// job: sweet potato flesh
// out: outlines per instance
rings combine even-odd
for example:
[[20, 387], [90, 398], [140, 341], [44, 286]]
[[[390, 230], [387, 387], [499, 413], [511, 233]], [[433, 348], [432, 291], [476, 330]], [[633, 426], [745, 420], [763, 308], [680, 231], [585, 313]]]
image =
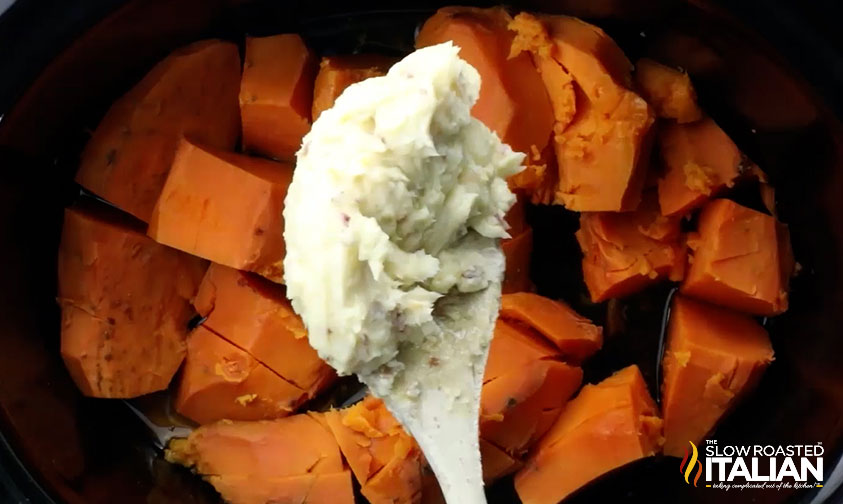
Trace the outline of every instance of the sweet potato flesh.
[[689, 441], [699, 444], [713, 429], [721, 418], [754, 387], [773, 358], [773, 351], [767, 332], [751, 317], [690, 299], [680, 295], [674, 297], [671, 308], [667, 342], [663, 363], [664, 375], [662, 404], [664, 415], [665, 455], [680, 456], [684, 454]]
[[98, 126], [83, 152], [76, 180], [79, 184], [123, 210], [144, 221], [148, 221], [168, 174], [180, 137], [188, 136], [217, 149], [232, 150], [235, 146], [240, 127], [237, 99], [240, 77], [240, 60], [236, 44], [215, 40], [208, 40], [195, 43], [176, 51], [159, 63], [131, 90], [113, 104]]
[[727, 187], [731, 187], [743, 170], [743, 156], [734, 143], [713, 120], [707, 118], [698, 122], [687, 124], [666, 124], [659, 131], [659, 143], [665, 171], [658, 184], [660, 206], [662, 214], [668, 216], [683, 215], [705, 203], [708, 199]]
[[323, 504], [353, 504], [354, 500], [350, 472], [344, 467], [338, 446], [330, 432], [322, 423], [309, 415], [301, 414], [279, 420], [252, 422], [220, 422], [199, 427], [188, 438], [172, 440], [165, 455], [168, 461], [181, 464], [199, 473], [219, 491], [225, 501], [234, 504], [265, 504], [269, 502]]
[[188, 339], [186, 360], [177, 392], [175, 404], [179, 413], [201, 425], [223, 419], [232, 420], [254, 420], [280, 418], [290, 414], [308, 398], [306, 392], [280, 377], [247, 353], [201, 325], [193, 331]]
[[315, 80], [313, 92], [312, 117], [314, 122], [323, 111], [332, 107], [335, 101], [348, 86], [372, 77], [384, 75], [396, 60], [386, 56], [375, 54], [355, 54], [323, 57], [320, 63], [319, 70]]
[[540, 153], [547, 145], [554, 122], [551, 104], [541, 79], [528, 54], [509, 56], [514, 33], [507, 30], [511, 17], [502, 7], [484, 9], [467, 7], [443, 7], [424, 23], [416, 39], [416, 47], [422, 47], [450, 41], [461, 48], [459, 55], [478, 70], [483, 83], [478, 100], [471, 113], [485, 124], [516, 151], [530, 153], [534, 147]]
[[166, 388], [184, 358], [188, 323], [194, 313], [189, 305], [206, 266], [204, 261], [160, 245], [109, 212], [72, 208], [66, 210], [58, 258], [58, 300], [62, 310], [61, 353], [71, 376], [83, 394], [94, 397], [117, 398], [134, 397]]
[[524, 467], [515, 475], [515, 488], [523, 504], [555, 504], [571, 493], [604, 473], [640, 458], [650, 456], [659, 451], [661, 440], [661, 423], [656, 406], [649, 394], [637, 366], [629, 366], [597, 385], [586, 385], [575, 398], [570, 401], [549, 431], [534, 448]]
[[247, 37], [244, 67], [239, 97], [242, 126], [242, 138], [244, 150], [283, 160], [292, 160], [301, 143], [302, 137], [310, 130], [314, 80], [316, 75], [316, 59], [298, 34], [284, 34], [267, 37]]
[[333, 381], [335, 374], [308, 343], [307, 333], [303, 323], [286, 298], [284, 287], [254, 275], [217, 264], [212, 264], [201, 283], [194, 302], [197, 312], [205, 318], [202, 325], [225, 338], [287, 381], [306, 391], [312, 397]]
[[525, 325], [535, 330], [554, 344], [563, 356], [580, 361], [595, 353], [602, 345], [602, 328], [595, 325], [589, 320], [579, 315], [565, 303], [532, 293], [522, 292], [502, 295], [500, 318]]
[[158, 242], [236, 269], [253, 271], [276, 282], [283, 281], [283, 260], [285, 249], [282, 232], [284, 227], [282, 211], [287, 189], [292, 179], [292, 169], [290, 165], [241, 155], [219, 152], [182, 140], [166, 183], [151, 219], [148, 234]]
[[348, 463], [361, 486], [361, 492], [371, 504], [411, 503], [420, 501], [422, 489], [422, 457], [420, 449], [416, 443], [388, 411], [381, 400], [369, 396], [358, 404], [343, 410], [333, 410], [324, 414], [328, 426], [335, 437]]
[[676, 282], [684, 277], [686, 258], [686, 248], [681, 238], [678, 217], [665, 217], [661, 215], [653, 198], [646, 197], [638, 211], [622, 213], [598, 212], [580, 214], [580, 228], [575, 235], [583, 252], [583, 276], [593, 301], [598, 302], [631, 294], [666, 278]]
[[532, 289], [532, 282], [530, 278], [530, 272], [531, 256], [533, 244], [533, 233], [532, 229], [528, 227], [524, 232], [512, 238], [502, 240], [501, 244], [503, 252], [505, 256], [505, 271], [502, 286], [503, 293], [528, 291]]
[[708, 203], [699, 215], [698, 232], [688, 237], [688, 244], [693, 253], [687, 276], [681, 287], [682, 292], [690, 296], [751, 314], [771, 316], [784, 312], [787, 308], [787, 271], [792, 265], [786, 228], [779, 225], [773, 217], [737, 204], [729, 200], [719, 199]]
[[618, 211], [635, 209], [639, 202], [649, 156], [650, 137], [649, 132], [654, 120], [653, 112], [644, 100], [629, 89], [631, 65], [617, 45], [599, 28], [566, 16], [536, 16], [521, 12], [509, 26], [518, 33], [512, 47], [513, 53], [531, 52], [550, 96], [555, 116], [554, 134], [555, 156], [558, 167], [558, 187], [554, 200], [575, 211]]
[[634, 78], [638, 89], [644, 99], [652, 106], [659, 117], [676, 120], [679, 124], [697, 121], [702, 118], [703, 114], [697, 103], [696, 94], [689, 77], [686, 73], [659, 63], [647, 58], [642, 58], [636, 63], [635, 74]]

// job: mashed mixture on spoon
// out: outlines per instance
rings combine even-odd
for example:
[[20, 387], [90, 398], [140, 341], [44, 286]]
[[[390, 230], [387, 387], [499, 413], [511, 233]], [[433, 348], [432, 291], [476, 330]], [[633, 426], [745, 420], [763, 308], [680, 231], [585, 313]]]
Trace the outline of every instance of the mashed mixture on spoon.
[[357, 374], [416, 438], [436, 474], [448, 502], [471, 504], [484, 501], [478, 444], [478, 412], [483, 373], [499, 305], [504, 259], [498, 241], [507, 236], [504, 214], [515, 201], [504, 179], [519, 171], [523, 154], [515, 153], [484, 125], [469, 115], [481, 87], [478, 72], [458, 56], [458, 48], [448, 43], [417, 50], [392, 67], [386, 76], [372, 78], [349, 87], [315, 123], [303, 142], [284, 207], [286, 254], [284, 265], [288, 296], [306, 324], [312, 347], [341, 374]]

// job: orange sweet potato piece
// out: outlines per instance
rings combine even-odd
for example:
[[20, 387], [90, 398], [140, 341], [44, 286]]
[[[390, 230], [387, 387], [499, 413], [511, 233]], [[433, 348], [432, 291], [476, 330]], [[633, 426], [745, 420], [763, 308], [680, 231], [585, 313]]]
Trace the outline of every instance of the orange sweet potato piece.
[[652, 106], [659, 117], [673, 119], [679, 124], [697, 121], [702, 118], [702, 112], [697, 103], [696, 93], [687, 73], [659, 63], [647, 58], [638, 59], [635, 71], [635, 80], [638, 90], [646, 101]]
[[190, 304], [206, 266], [206, 262], [155, 243], [124, 219], [105, 210], [72, 208], [65, 211], [64, 223], [58, 257], [58, 301], [62, 308], [61, 353], [72, 378], [84, 395], [96, 397], [121, 398], [134, 397], [166, 388], [184, 358], [188, 322], [194, 316]]
[[283, 34], [267, 37], [246, 37], [245, 59], [239, 98], [242, 127], [243, 149], [279, 159], [291, 160], [300, 146], [302, 138], [310, 129], [314, 79], [316, 75], [316, 59], [298, 34]]
[[352, 55], [330, 56], [322, 58], [314, 84], [312, 109], [311, 114], [314, 122], [322, 112], [332, 107], [337, 97], [350, 85], [372, 77], [384, 75], [396, 60], [387, 56], [376, 54], [356, 54]]
[[283, 259], [285, 252], [282, 211], [287, 189], [292, 179], [292, 166], [236, 154], [218, 152], [182, 139], [169, 176], [151, 218], [148, 234], [158, 242], [236, 269], [253, 271], [279, 283], [283, 280]]
[[554, 359], [559, 357], [559, 350], [541, 338], [525, 327], [508, 322], [499, 317], [496, 323], [492, 341], [490, 345], [489, 355], [484, 373], [484, 384], [499, 377], [517, 370], [537, 360]]
[[532, 282], [530, 278], [530, 267], [533, 239], [533, 231], [528, 226], [527, 230], [512, 238], [502, 240], [501, 244], [505, 258], [505, 272], [502, 287], [502, 292], [507, 293], [512, 292], [527, 291], [532, 289]]
[[612, 211], [631, 210], [637, 207], [644, 182], [651, 141], [650, 129], [654, 121], [653, 113], [645, 101], [629, 89], [631, 82], [631, 65], [617, 45], [599, 28], [566, 16], [535, 16], [521, 12], [510, 25], [517, 33], [512, 52], [532, 51], [552, 100], [556, 119], [554, 145], [559, 174], [558, 191], [553, 199], [574, 211]]
[[336, 375], [309, 344], [305, 327], [287, 299], [284, 287], [251, 274], [213, 263], [204, 277], [194, 301], [195, 309], [205, 318], [203, 325], [245, 351], [278, 375], [307, 392], [312, 397], [332, 382]]
[[786, 311], [788, 304], [786, 275], [783, 271], [789, 260], [780, 258], [780, 247], [785, 255], [789, 253], [785, 243], [780, 244], [779, 231], [785, 232], [773, 217], [737, 204], [729, 200], [717, 199], [707, 204], [700, 213], [697, 233], [688, 237], [688, 244], [693, 253], [687, 275], [680, 290], [687, 295], [751, 314], [771, 316]]
[[664, 375], [662, 404], [664, 415], [664, 451], [666, 455], [683, 456], [689, 440], [697, 445], [712, 431], [720, 419], [744, 396], [754, 387], [773, 358], [773, 351], [767, 332], [752, 317], [680, 296], [674, 297], [671, 307], [667, 341], [663, 363]]
[[411, 503], [420, 501], [422, 489], [422, 455], [418, 446], [386, 408], [381, 400], [368, 396], [358, 404], [343, 410], [333, 410], [325, 413], [324, 417], [361, 487], [361, 491], [371, 504]]
[[491, 443], [481, 438], [479, 441], [482, 464], [484, 482], [488, 484], [498, 479], [513, 473], [522, 467], [522, 463]]
[[233, 150], [239, 133], [240, 121], [237, 103], [240, 73], [240, 59], [236, 44], [215, 40], [207, 40], [192, 44], [176, 51], [160, 62], [132, 89], [113, 104], [98, 126], [83, 152], [76, 180], [80, 185], [143, 221], [148, 221], [166, 179], [180, 137], [186, 135], [212, 147], [224, 150]]
[[343, 465], [339, 449], [330, 431], [311, 415], [301, 414], [278, 420], [250, 422], [219, 422], [199, 427], [185, 439], [174, 439], [165, 454], [167, 460], [193, 469], [211, 483], [221, 494], [224, 500], [233, 504], [264, 504], [268, 502], [326, 504], [350, 504], [354, 502], [350, 473]]
[[480, 437], [516, 457], [521, 457], [549, 429], [567, 401], [579, 388], [582, 378], [581, 368], [571, 366], [555, 360], [535, 360], [511, 372], [493, 379], [483, 385], [481, 397]]
[[526, 217], [526, 203], [524, 198], [519, 197], [507, 213], [505, 219], [509, 227], [508, 232], [512, 238], [519, 235], [526, 231], [529, 227]]
[[535, 149], [525, 158], [523, 170], [507, 179], [510, 189], [517, 194], [526, 196], [534, 204], [550, 204], [556, 201], [556, 195], [558, 183], [558, 170], [555, 157], [555, 152], [551, 141], [544, 150], [540, 152]]
[[483, 82], [478, 100], [472, 110], [473, 115], [485, 124], [516, 151], [530, 153], [533, 146], [540, 152], [544, 149], [548, 142], [554, 121], [552, 107], [543, 83], [529, 56], [525, 54], [509, 55], [514, 34], [507, 29], [511, 18], [502, 7], [484, 9], [468, 7], [443, 7], [424, 23], [416, 39], [416, 47], [422, 47], [450, 41], [461, 48], [459, 55], [478, 70]]
[[662, 214], [668, 216], [685, 214], [691, 210], [700, 206], [708, 199], [727, 187], [731, 187], [746, 168], [743, 156], [734, 143], [713, 120], [707, 118], [697, 122], [688, 124], [667, 124], [659, 130], [660, 148], [665, 168], [665, 172], [659, 180], [659, 200]]
[[629, 366], [596, 385], [586, 385], [574, 399], [569, 402], [551, 429], [538, 443], [522, 469], [515, 475], [515, 489], [524, 504], [555, 504], [571, 493], [604, 473], [640, 458], [650, 456], [659, 451], [661, 440], [661, 420], [656, 406], [649, 394], [637, 366]]
[[608, 299], [622, 297], [638, 291], [664, 278], [679, 282], [684, 276], [686, 260], [686, 248], [680, 237], [679, 217], [665, 217], [660, 214], [653, 198], [646, 197], [639, 209], [633, 212], [619, 213], [599, 212], [582, 214], [580, 218], [580, 229], [575, 233], [583, 253], [583, 269], [584, 279], [593, 301], [600, 302]]
[[204, 424], [222, 419], [235, 420], [253, 420], [279, 418], [288, 415], [307, 399], [307, 393], [279, 376], [245, 352], [211, 331], [201, 326], [193, 331], [188, 340], [186, 360], [175, 402], [176, 410], [184, 416], [200, 424]]
[[500, 317], [508, 321], [513, 321], [526, 325], [535, 330], [554, 343], [563, 355], [581, 361], [593, 354], [602, 347], [602, 329], [578, 314], [565, 303], [528, 292], [506, 294], [502, 295]]

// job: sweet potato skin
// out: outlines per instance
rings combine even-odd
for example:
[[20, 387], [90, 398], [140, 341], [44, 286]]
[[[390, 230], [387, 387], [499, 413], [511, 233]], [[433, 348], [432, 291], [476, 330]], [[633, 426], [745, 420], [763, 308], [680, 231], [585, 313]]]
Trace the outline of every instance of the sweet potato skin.
[[672, 303], [665, 354], [663, 362], [664, 374], [662, 407], [664, 411], [664, 451], [667, 455], [682, 456], [688, 441], [699, 443], [736, 404], [752, 390], [773, 358], [773, 350], [767, 332], [751, 317], [676, 295]]
[[586, 385], [574, 399], [570, 401], [551, 429], [535, 447], [525, 465], [515, 476], [515, 489], [524, 504], [554, 504], [585, 484], [604, 473], [634, 460], [652, 455], [659, 450], [661, 427], [658, 411], [648, 392], [637, 367], [631, 366], [596, 385]]
[[284, 226], [282, 212], [284, 199], [292, 177], [291, 165], [236, 154], [220, 152], [182, 139], [177, 152], [174, 163], [158, 202], [155, 206], [147, 234], [158, 242], [236, 269], [253, 271], [275, 282], [283, 282], [283, 260], [285, 249], [282, 230]]
[[586, 285], [594, 302], [601, 302], [608, 299], [623, 297], [643, 289], [662, 279], [680, 281], [684, 277], [687, 257], [686, 247], [680, 231], [680, 219], [676, 217], [665, 217], [660, 214], [654, 198], [647, 195], [637, 211], [622, 213], [598, 212], [580, 214], [580, 229], [575, 233], [583, 254], [583, 272]]
[[184, 358], [188, 323], [194, 314], [189, 303], [207, 266], [206, 262], [160, 245], [107, 211], [98, 212], [91, 209], [71, 208], [66, 210], [58, 258], [58, 300], [62, 309], [61, 354], [72, 378], [84, 395], [95, 397], [120, 398], [134, 397], [166, 388]]
[[322, 112], [332, 107], [335, 101], [348, 86], [372, 77], [384, 75], [396, 60], [389, 57], [377, 54], [355, 54], [351, 55], [328, 56], [322, 58], [314, 84], [312, 110], [311, 114], [314, 122]]
[[689, 236], [688, 243], [694, 254], [687, 275], [680, 290], [687, 295], [752, 314], [770, 316], [785, 312], [788, 306], [787, 287], [788, 270], [792, 270], [787, 231], [773, 217], [742, 206], [724, 198], [709, 202], [700, 213], [697, 233]]
[[634, 76], [637, 87], [642, 96], [654, 109], [657, 115], [662, 118], [673, 119], [680, 124], [697, 121], [702, 118], [703, 114], [697, 103], [696, 93], [687, 73], [664, 65], [648, 58], [641, 58], [636, 63]]
[[159, 63], [133, 88], [113, 104], [98, 126], [83, 152], [76, 180], [83, 187], [147, 223], [165, 182], [180, 137], [187, 136], [217, 149], [233, 150], [239, 133], [240, 119], [237, 103], [240, 76], [240, 59], [236, 44], [215, 40], [205, 40], [179, 49]]
[[258, 420], [278, 418], [288, 416], [308, 398], [306, 392], [283, 379], [245, 352], [211, 331], [201, 326], [193, 331], [188, 340], [186, 361], [175, 399], [176, 410], [184, 416], [200, 424], [206, 424], [220, 420]]
[[298, 34], [282, 34], [266, 37], [247, 37], [244, 67], [239, 97], [244, 150], [283, 160], [292, 160], [301, 143], [301, 139], [310, 130], [313, 95], [313, 85], [317, 69], [316, 58]]
[[537, 294], [524, 292], [503, 294], [501, 302], [500, 318], [523, 324], [535, 330], [554, 344], [564, 356], [579, 362], [596, 352], [602, 345], [602, 329], [578, 314], [566, 304]]
[[287, 381], [306, 391], [310, 398], [333, 382], [336, 375], [309, 344], [305, 327], [287, 299], [284, 287], [251, 274], [217, 264], [211, 264], [200, 285], [194, 303], [197, 312], [205, 318], [202, 325], [223, 337], [243, 350]]
[[469, 7], [442, 7], [424, 23], [416, 39], [416, 47], [430, 46], [450, 40], [461, 48], [459, 55], [478, 70], [483, 81], [479, 98], [472, 110], [472, 114], [500, 136], [502, 141], [508, 144], [516, 151], [530, 153], [533, 145], [540, 153], [547, 144], [553, 125], [552, 106], [540, 77], [527, 54], [510, 55], [513, 32], [507, 30], [511, 17], [501, 6], [485, 9]]
[[227, 502], [235, 504], [264, 504], [268, 502], [327, 504], [350, 504], [354, 502], [350, 472], [345, 468], [336, 442], [330, 432], [319, 420], [308, 414], [301, 414], [278, 420], [250, 422], [219, 422], [203, 426], [192, 432], [188, 438], [172, 440], [165, 454], [167, 460], [193, 469], [211, 483]]

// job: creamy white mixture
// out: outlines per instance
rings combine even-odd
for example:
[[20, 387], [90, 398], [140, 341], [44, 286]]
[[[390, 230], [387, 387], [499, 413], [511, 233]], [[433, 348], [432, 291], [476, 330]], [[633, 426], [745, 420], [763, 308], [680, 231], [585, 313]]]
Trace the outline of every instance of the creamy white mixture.
[[311, 345], [341, 374], [370, 374], [390, 367], [403, 344], [419, 345], [426, 336], [438, 334], [434, 308], [443, 294], [477, 292], [501, 277], [503, 261], [496, 240], [507, 236], [504, 215], [515, 200], [504, 179], [519, 170], [523, 155], [514, 152], [469, 113], [478, 96], [481, 81], [475, 69], [457, 57], [458, 48], [448, 43], [418, 50], [393, 66], [386, 76], [369, 79], [348, 87], [332, 108], [321, 115], [303, 141], [284, 211], [287, 251], [284, 266], [288, 296], [307, 325]]

